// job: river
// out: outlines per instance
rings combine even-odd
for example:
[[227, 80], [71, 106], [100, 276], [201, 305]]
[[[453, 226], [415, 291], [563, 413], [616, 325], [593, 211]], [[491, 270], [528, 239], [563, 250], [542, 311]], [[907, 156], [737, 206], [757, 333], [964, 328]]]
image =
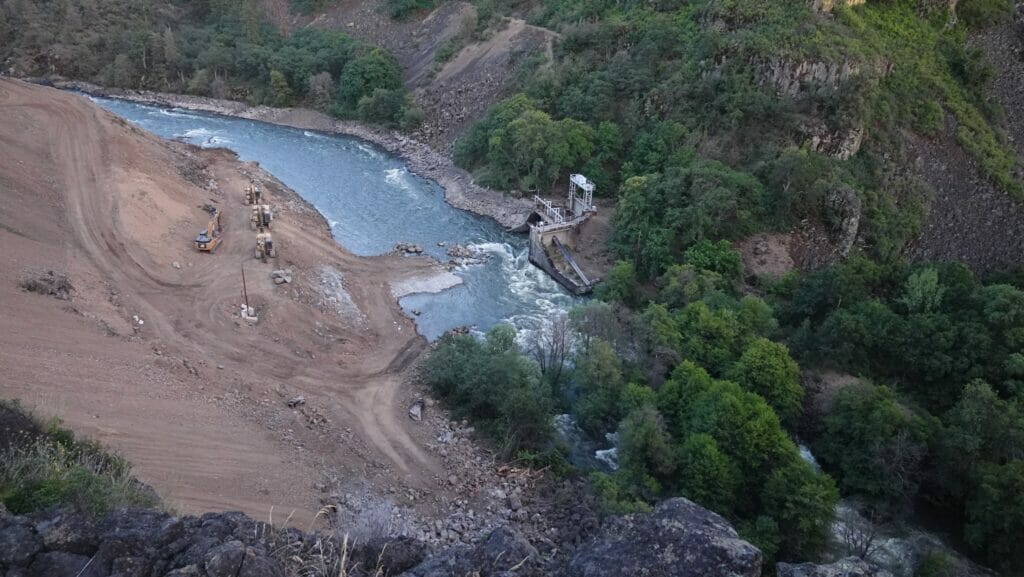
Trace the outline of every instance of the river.
[[163, 138], [183, 140], [199, 146], [230, 148], [244, 161], [255, 161], [310, 203], [327, 219], [336, 242], [356, 255], [371, 256], [387, 253], [399, 242], [415, 243], [442, 261], [447, 259], [446, 247], [457, 243], [477, 248], [487, 256], [483, 264], [461, 266], [455, 271], [463, 280], [463, 284], [436, 294], [413, 294], [400, 299], [400, 305], [415, 319], [419, 333], [432, 340], [454, 327], [468, 325], [484, 331], [501, 322], [508, 322], [526, 334], [554, 313], [569, 309], [577, 300], [543, 272], [528, 262], [526, 237], [509, 233], [492, 220], [452, 207], [445, 202], [442, 188], [436, 183], [411, 173], [403, 161], [368, 143], [352, 137], [314, 132], [266, 123], [180, 109], [170, 109], [105, 98], [92, 98], [98, 105]]

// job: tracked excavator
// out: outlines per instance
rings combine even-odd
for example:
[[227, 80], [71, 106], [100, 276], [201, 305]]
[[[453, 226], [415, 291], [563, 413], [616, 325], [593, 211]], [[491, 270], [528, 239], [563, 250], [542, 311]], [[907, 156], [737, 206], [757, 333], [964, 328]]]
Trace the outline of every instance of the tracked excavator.
[[220, 210], [216, 210], [211, 216], [206, 229], [199, 232], [195, 240], [196, 249], [202, 252], [213, 252], [219, 245], [222, 239], [221, 216]]
[[273, 219], [273, 214], [269, 204], [256, 204], [252, 206], [252, 212], [250, 222], [251, 230], [268, 229], [271, 227], [271, 223]]
[[245, 203], [248, 205], [260, 205], [262, 198], [261, 190], [254, 184], [250, 184], [245, 190]]
[[254, 251], [254, 257], [263, 261], [264, 263], [269, 258], [277, 258], [276, 248], [271, 233], [265, 231], [261, 227], [256, 237], [256, 245]]

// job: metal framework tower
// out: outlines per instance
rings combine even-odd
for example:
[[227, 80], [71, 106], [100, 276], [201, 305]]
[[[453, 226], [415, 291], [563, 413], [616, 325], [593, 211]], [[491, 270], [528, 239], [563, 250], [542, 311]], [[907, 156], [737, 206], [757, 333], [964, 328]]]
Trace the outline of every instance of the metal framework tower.
[[[579, 217], [587, 213], [596, 211], [593, 205], [593, 193], [595, 189], [595, 184], [581, 174], [570, 174], [570, 185], [568, 199], [568, 209], [574, 216]], [[582, 195], [578, 194], [582, 190]]]

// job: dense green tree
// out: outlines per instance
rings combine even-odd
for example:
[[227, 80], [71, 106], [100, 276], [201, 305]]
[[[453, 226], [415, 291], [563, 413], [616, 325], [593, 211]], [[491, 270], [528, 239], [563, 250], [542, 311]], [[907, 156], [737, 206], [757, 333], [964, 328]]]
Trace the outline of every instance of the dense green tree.
[[620, 468], [624, 476], [628, 478], [631, 486], [639, 488], [641, 497], [651, 500], [662, 495], [664, 482], [670, 478], [675, 468], [675, 458], [671, 439], [658, 412], [650, 405], [633, 410], [624, 420], [618, 430], [619, 436], [618, 449]]
[[899, 403], [891, 388], [869, 384], [848, 386], [838, 393], [831, 410], [824, 420], [824, 432], [815, 445], [818, 457], [828, 470], [835, 471], [837, 479], [844, 493], [865, 497], [887, 515], [905, 515], [923, 475], [922, 466], [935, 425], [930, 419], [921, 416]]
[[779, 528], [780, 544], [780, 553], [783, 557], [812, 558], [821, 553], [826, 546], [839, 492], [831, 478], [815, 470], [809, 463], [797, 458], [775, 469], [765, 483], [762, 499], [765, 514], [775, 520]]
[[965, 534], [968, 544], [976, 550], [983, 553], [992, 566], [1005, 571], [1013, 571], [1024, 565], [1024, 551], [1020, 546], [1024, 533], [1024, 460], [1015, 460], [1004, 464], [988, 464], [981, 468], [976, 487], [967, 504], [967, 522], [965, 526]]
[[616, 301], [634, 307], [638, 301], [636, 272], [632, 262], [620, 260], [615, 263], [609, 271], [607, 277], [598, 287], [597, 292], [600, 299], [607, 301]]
[[336, 94], [336, 109], [340, 115], [353, 115], [361, 98], [372, 95], [376, 89], [395, 90], [402, 88], [401, 70], [396, 60], [389, 54], [380, 49], [372, 49], [367, 53], [357, 57], [349, 62], [345, 67], [339, 78]]
[[617, 424], [625, 415], [621, 401], [625, 385], [621, 362], [608, 342], [598, 338], [592, 342], [589, 351], [581, 360], [577, 370], [578, 380], [581, 386], [582, 394], [575, 408], [580, 426], [586, 431], [597, 437], [615, 429]]
[[736, 492], [741, 484], [741, 472], [732, 459], [722, 452], [714, 438], [706, 434], [693, 434], [678, 446], [676, 458], [677, 470], [675, 490], [701, 505], [721, 514], [728, 516], [732, 514], [737, 502]]
[[675, 260], [674, 255], [689, 244], [706, 239], [741, 236], [755, 230], [763, 217], [764, 193], [762, 185], [753, 177], [733, 170], [721, 163], [712, 161], [700, 161], [686, 167], [672, 168], [661, 174], [652, 174], [630, 178], [622, 184], [611, 246], [623, 258], [632, 258], [642, 279], [660, 275]]
[[970, 491], [980, 467], [987, 463], [1000, 463], [1016, 460], [1024, 460], [1024, 413], [1017, 404], [1001, 399], [989, 385], [981, 381], [974, 381], [966, 386], [959, 401], [943, 418], [943, 428], [934, 441], [937, 453], [935, 461], [939, 483], [943, 491], [958, 498], [965, 498]]
[[371, 122], [387, 125], [395, 125], [402, 117], [403, 111], [408, 104], [406, 95], [400, 90], [392, 90], [377, 88], [369, 96], [365, 96], [360, 99], [357, 108], [359, 118]]
[[292, 91], [288, 84], [286, 77], [279, 71], [275, 69], [270, 71], [270, 84], [273, 97], [273, 104], [276, 106], [285, 106], [289, 105], [293, 97]]
[[783, 422], [792, 427], [802, 411], [804, 391], [800, 381], [799, 367], [792, 359], [787, 348], [783, 345], [764, 338], [757, 338], [749, 345], [736, 363], [731, 366], [727, 373], [728, 378], [746, 389], [762, 396], [775, 411]]
[[493, 438], [508, 455], [522, 449], [542, 449], [550, 441], [552, 408], [549, 388], [541, 380], [539, 368], [519, 352], [514, 329], [506, 325], [498, 325], [487, 334], [483, 342], [469, 335], [450, 335], [443, 337], [425, 364], [424, 379], [437, 395], [448, 402], [456, 416], [471, 418], [480, 425], [482, 430]]
[[715, 243], [705, 239], [688, 248], [683, 254], [683, 262], [700, 270], [718, 273], [725, 279], [732, 282], [738, 282], [742, 273], [742, 266], [740, 256], [727, 241], [721, 240]]

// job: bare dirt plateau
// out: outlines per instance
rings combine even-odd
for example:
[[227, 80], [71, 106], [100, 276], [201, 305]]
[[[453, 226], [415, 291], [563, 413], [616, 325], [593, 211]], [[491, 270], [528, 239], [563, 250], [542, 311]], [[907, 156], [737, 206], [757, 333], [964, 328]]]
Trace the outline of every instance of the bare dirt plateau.
[[[0, 398], [19, 398], [42, 414], [60, 416], [73, 429], [117, 449], [135, 464], [137, 475], [183, 512], [237, 508], [260, 518], [282, 519], [292, 512], [300, 525], [313, 519], [322, 494], [359, 486], [392, 487], [412, 497], [437, 494], [446, 475], [436, 455], [424, 449], [426, 434], [405, 416], [409, 393], [401, 387], [404, 371], [427, 346], [392, 296], [410, 285], [444, 285], [430, 280], [442, 272], [430, 259], [389, 256], [366, 258], [349, 255], [334, 242], [319, 214], [257, 166], [238, 162], [232, 153], [166, 142], [133, 127], [76, 95], [0, 78], [0, 292]], [[250, 230], [242, 190], [253, 180], [261, 184], [276, 212], [272, 231], [280, 252], [276, 262], [263, 263], [253, 258], [255, 233]], [[196, 253], [192, 241], [209, 219], [202, 206], [213, 205], [223, 210], [224, 241], [214, 254]], [[51, 270], [66, 275], [73, 287], [67, 300], [25, 291], [20, 283]], [[239, 317], [242, 266], [260, 321], [252, 326]], [[274, 285], [269, 272], [281, 268], [293, 269], [293, 283]], [[302, 394], [306, 403], [290, 409], [286, 401]]]

